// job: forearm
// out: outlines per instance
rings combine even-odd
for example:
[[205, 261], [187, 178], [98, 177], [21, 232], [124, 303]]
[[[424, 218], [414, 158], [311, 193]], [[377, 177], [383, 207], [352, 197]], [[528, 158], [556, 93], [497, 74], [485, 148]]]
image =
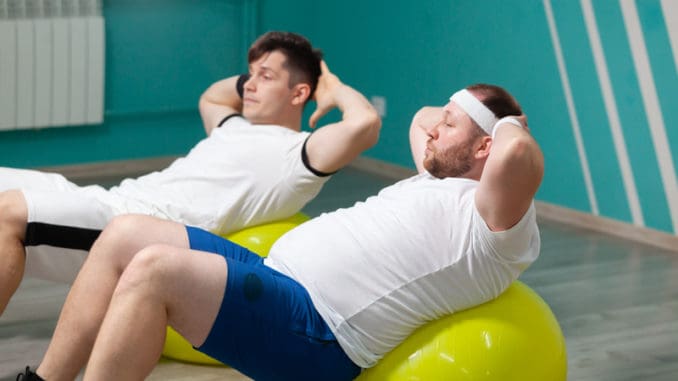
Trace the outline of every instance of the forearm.
[[335, 98], [337, 107], [342, 113], [343, 132], [353, 140], [353, 144], [361, 151], [370, 148], [377, 142], [381, 125], [381, 120], [376, 110], [363, 95], [348, 85], [343, 84], [336, 89]]
[[476, 193], [476, 204], [481, 215], [492, 231], [501, 231], [509, 228], [519, 221], [530, 206], [543, 177], [544, 166], [542, 153], [537, 143], [526, 129], [509, 124], [503, 124], [496, 130], [492, 140], [489, 155], [480, 179], [480, 184]]
[[541, 172], [543, 172], [543, 157], [540, 149], [537, 143], [527, 129], [510, 123], [504, 123], [495, 127], [492, 143], [492, 147], [488, 162], [489, 166], [499, 166], [508, 171], [515, 170], [520, 170], [525, 177], [530, 178], [541, 178]]
[[363, 95], [351, 87], [342, 83], [338, 77], [329, 71], [323, 60], [321, 64], [322, 74], [319, 80], [315, 95], [317, 107], [310, 118], [310, 127], [315, 128], [319, 119], [333, 108], [338, 108], [342, 113], [342, 120], [325, 126], [319, 129], [308, 138], [306, 149], [310, 165], [318, 171], [329, 173], [338, 170], [356, 158], [360, 153], [376, 144], [381, 126], [381, 120], [376, 110]]
[[232, 113], [238, 113], [242, 111], [242, 99], [236, 90], [236, 86], [239, 76], [233, 76], [214, 83], [201, 95], [199, 102], [199, 110], [208, 136], [211, 131], [222, 118]]
[[206, 102], [230, 107], [236, 109], [240, 109], [242, 106], [242, 100], [236, 89], [236, 86], [239, 76], [234, 76], [223, 79], [214, 83], [201, 95], [200, 100], [202, 102]]
[[376, 144], [381, 126], [381, 120], [377, 112], [367, 100], [358, 92], [352, 88], [337, 81], [331, 89], [326, 88], [319, 108], [312, 117], [311, 126], [314, 126], [318, 118], [331, 108], [336, 107], [342, 112], [342, 120], [322, 127], [312, 134], [307, 143], [306, 149], [311, 166], [319, 171], [328, 173], [336, 171], [349, 163], [364, 151]]

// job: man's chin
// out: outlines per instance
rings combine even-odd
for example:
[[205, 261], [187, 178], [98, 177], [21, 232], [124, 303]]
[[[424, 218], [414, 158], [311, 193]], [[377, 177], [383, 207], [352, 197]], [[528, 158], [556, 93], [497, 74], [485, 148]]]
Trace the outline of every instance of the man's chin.
[[423, 161], [423, 168], [430, 173], [433, 167], [433, 161], [430, 159], [426, 157], [425, 157]]

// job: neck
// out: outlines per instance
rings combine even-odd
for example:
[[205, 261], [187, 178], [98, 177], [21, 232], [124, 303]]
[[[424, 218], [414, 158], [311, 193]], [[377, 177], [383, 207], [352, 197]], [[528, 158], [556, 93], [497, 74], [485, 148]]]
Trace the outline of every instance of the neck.
[[482, 164], [473, 166], [474, 167], [463, 176], [463, 177], [471, 179], [478, 181], [480, 181], [484, 167], [484, 160]]
[[299, 115], [292, 116], [288, 118], [284, 118], [280, 120], [277, 124], [283, 127], [296, 131], [300, 131], [301, 129], [301, 114], [297, 114]]
[[274, 119], [262, 119], [256, 120], [256, 117], [254, 120], [250, 119], [250, 122], [255, 125], [276, 125], [296, 131], [300, 131], [301, 129], [302, 113], [297, 113], [286, 115], [280, 115]]

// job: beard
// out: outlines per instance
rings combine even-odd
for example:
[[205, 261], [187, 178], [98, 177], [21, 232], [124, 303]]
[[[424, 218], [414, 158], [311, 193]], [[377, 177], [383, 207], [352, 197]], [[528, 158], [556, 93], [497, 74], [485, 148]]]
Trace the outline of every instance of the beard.
[[432, 175], [437, 178], [460, 177], [470, 171], [472, 167], [473, 145], [472, 141], [467, 141], [447, 148], [442, 151], [431, 150], [429, 155], [424, 158], [424, 168]]

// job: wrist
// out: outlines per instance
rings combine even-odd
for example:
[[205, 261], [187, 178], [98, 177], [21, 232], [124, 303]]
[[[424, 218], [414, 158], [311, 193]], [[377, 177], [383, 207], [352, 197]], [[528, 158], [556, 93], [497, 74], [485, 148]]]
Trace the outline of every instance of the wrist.
[[494, 139], [497, 131], [502, 125], [511, 124], [520, 128], [523, 129], [524, 127], [520, 122], [519, 120], [514, 117], [510, 116], [507, 116], [502, 118], [498, 121], [495, 124], [492, 131], [492, 138]]
[[236, 82], [236, 91], [240, 98], [241, 99], [243, 98], [244, 92], [244, 85], [250, 77], [249, 73], [244, 73], [246, 74], [241, 74], [238, 78]]

